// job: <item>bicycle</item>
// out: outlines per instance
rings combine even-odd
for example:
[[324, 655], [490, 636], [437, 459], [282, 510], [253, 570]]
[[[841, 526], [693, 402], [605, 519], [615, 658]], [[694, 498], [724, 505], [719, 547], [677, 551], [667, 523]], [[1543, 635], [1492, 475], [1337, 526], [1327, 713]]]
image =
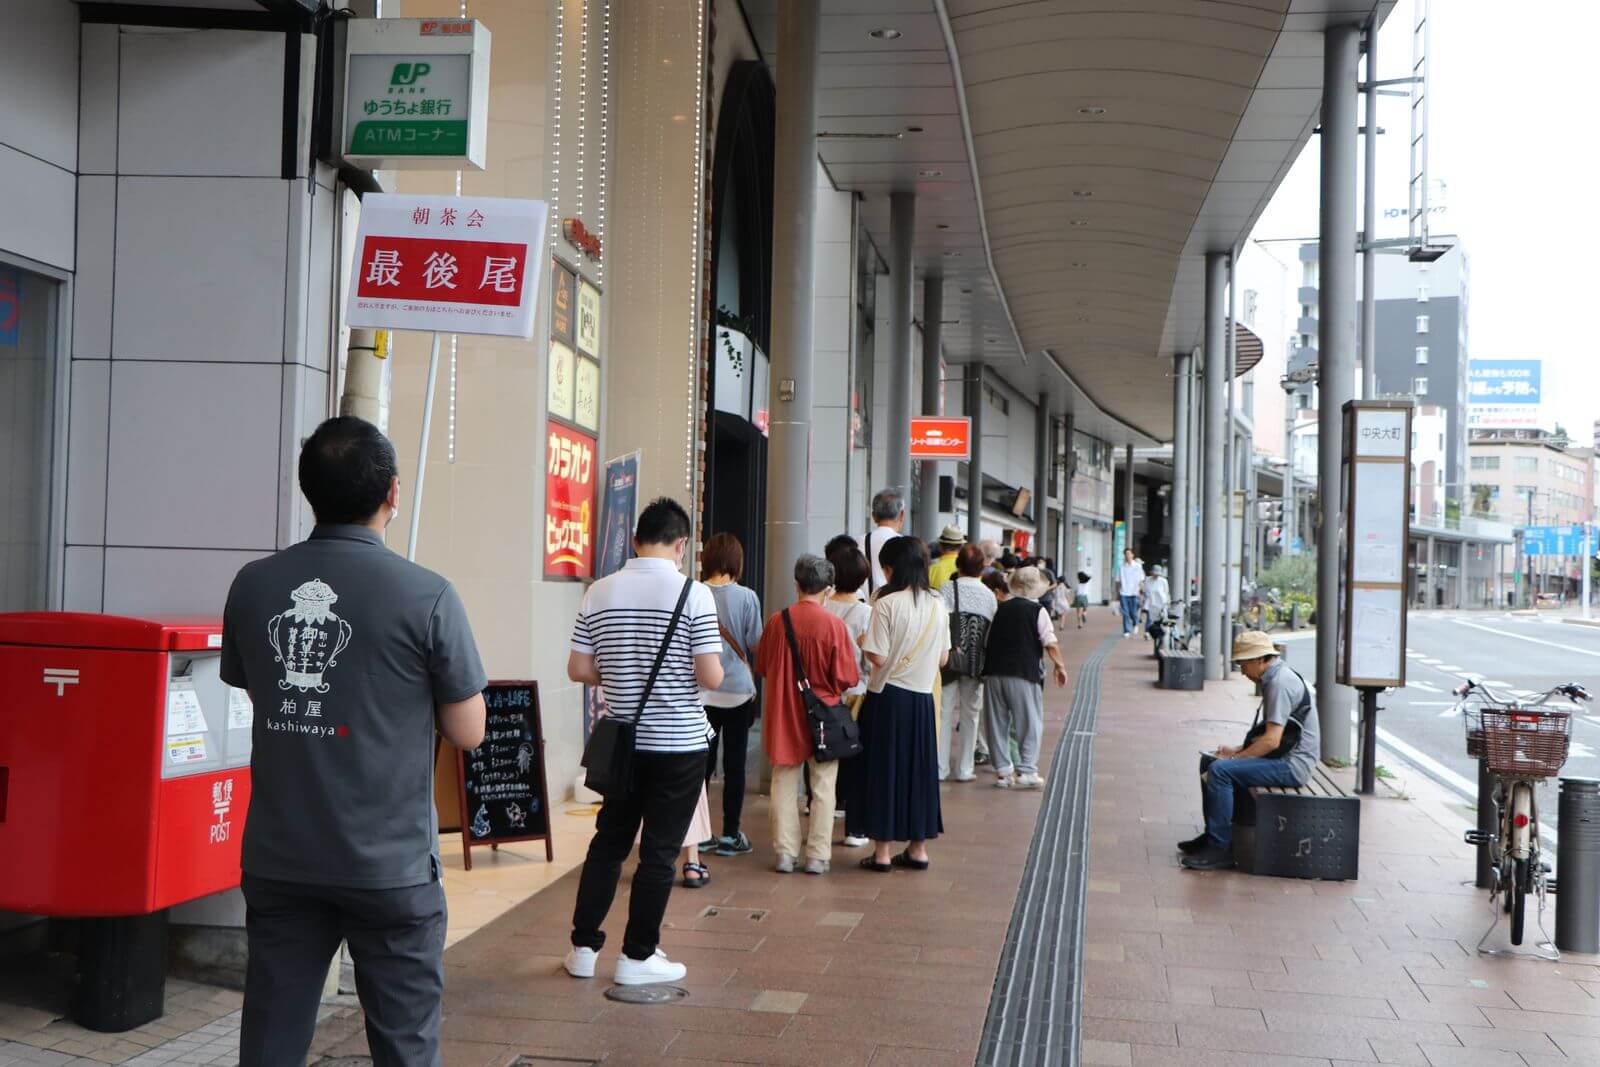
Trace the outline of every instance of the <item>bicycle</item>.
[[1530, 894], [1538, 898], [1536, 922], [1544, 939], [1539, 945], [1543, 958], [1560, 959], [1542, 922], [1551, 867], [1542, 859], [1536, 784], [1558, 774], [1567, 757], [1572, 725], [1572, 712], [1544, 706], [1558, 695], [1579, 703], [1591, 699], [1584, 686], [1571, 682], [1557, 685], [1534, 698], [1520, 700], [1495, 693], [1480, 680], [1473, 677], [1454, 691], [1463, 720], [1468, 757], [1483, 759], [1494, 780], [1495, 833], [1472, 828], [1463, 835], [1467, 844], [1490, 847], [1490, 905], [1495, 918], [1477, 945], [1479, 954], [1517, 954], [1483, 947], [1499, 923], [1501, 910], [1510, 916], [1510, 942], [1519, 947], [1524, 939], [1527, 899]]

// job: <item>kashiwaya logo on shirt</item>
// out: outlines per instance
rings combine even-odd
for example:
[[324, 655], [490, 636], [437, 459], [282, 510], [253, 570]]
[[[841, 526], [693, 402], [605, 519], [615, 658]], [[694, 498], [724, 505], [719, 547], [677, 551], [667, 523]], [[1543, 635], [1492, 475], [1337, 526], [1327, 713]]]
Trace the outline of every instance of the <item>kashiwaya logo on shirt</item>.
[[[302, 694], [327, 694], [332, 687], [325, 679], [351, 641], [353, 627], [331, 610], [339, 598], [329, 585], [318, 578], [299, 585], [289, 596], [293, 606], [270, 619], [266, 630], [276, 661], [283, 666], [283, 676], [277, 683], [280, 690], [294, 690]], [[266, 728], [275, 731], [286, 731], [320, 737], [347, 736], [348, 728], [324, 725], [322, 700], [291, 697], [283, 701], [275, 717], [267, 721]]]

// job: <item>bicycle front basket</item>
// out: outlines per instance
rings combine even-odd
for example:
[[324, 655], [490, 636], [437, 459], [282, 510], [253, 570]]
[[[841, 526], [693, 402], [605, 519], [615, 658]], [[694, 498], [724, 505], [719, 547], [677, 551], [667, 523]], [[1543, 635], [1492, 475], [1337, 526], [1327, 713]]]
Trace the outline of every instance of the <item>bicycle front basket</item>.
[[1571, 714], [1565, 711], [1534, 709], [1483, 708], [1481, 714], [1484, 754], [1489, 770], [1502, 775], [1529, 777], [1550, 777], [1558, 774], [1567, 757], [1571, 730]]

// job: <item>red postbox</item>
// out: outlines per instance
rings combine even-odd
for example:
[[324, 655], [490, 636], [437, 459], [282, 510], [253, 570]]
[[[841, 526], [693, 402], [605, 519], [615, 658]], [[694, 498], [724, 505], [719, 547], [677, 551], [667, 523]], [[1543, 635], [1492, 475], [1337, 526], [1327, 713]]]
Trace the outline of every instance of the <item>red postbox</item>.
[[0, 852], [6, 871], [0, 879], [0, 909], [40, 915], [89, 917], [144, 915], [239, 885], [240, 838], [250, 794], [249, 757], [252, 711], [247, 695], [224, 684], [219, 677], [221, 620], [161, 620], [74, 613], [0, 613]]

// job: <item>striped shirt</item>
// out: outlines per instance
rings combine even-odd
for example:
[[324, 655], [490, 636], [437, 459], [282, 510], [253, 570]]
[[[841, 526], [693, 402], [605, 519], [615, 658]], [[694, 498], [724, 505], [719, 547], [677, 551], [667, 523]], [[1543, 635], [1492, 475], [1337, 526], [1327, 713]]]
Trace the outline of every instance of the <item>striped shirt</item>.
[[[596, 581], [586, 593], [575, 624], [571, 651], [595, 656], [608, 713], [630, 721], [638, 713], [639, 702], [685, 580], [673, 563], [664, 559], [641, 557], [628, 560], [622, 570]], [[722, 653], [722, 644], [713, 594], [703, 583], [694, 582], [676, 631], [636, 730], [636, 746], [639, 751], [669, 753], [705, 750], [712, 733], [703, 709], [693, 661], [696, 655]]]

